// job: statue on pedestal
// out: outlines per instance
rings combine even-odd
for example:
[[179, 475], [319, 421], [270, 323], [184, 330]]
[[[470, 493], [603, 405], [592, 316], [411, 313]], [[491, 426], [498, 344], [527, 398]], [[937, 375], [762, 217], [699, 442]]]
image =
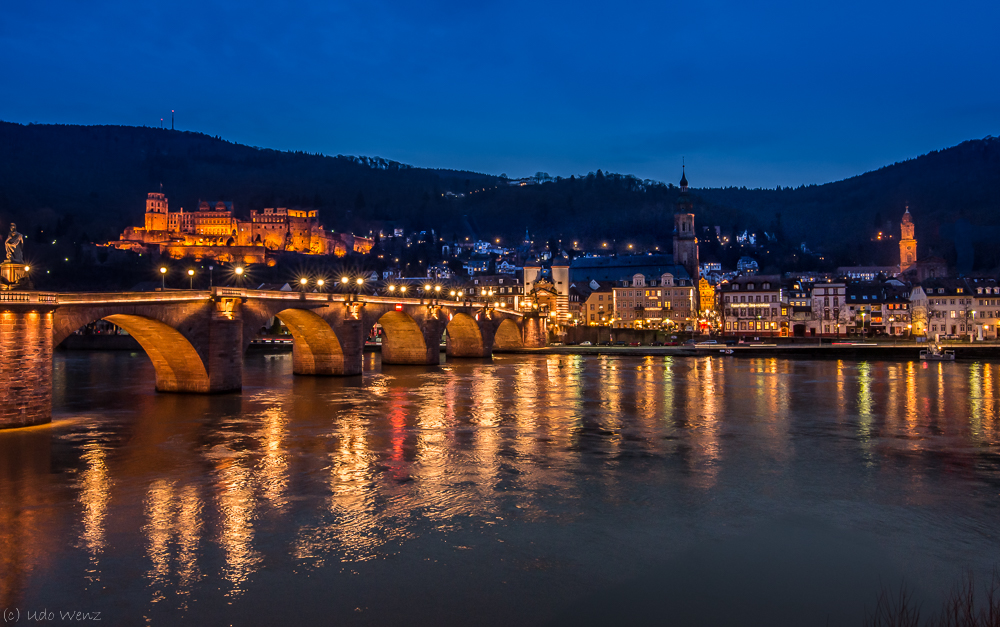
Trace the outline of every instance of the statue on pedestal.
[[17, 232], [15, 223], [11, 223], [10, 228], [10, 232], [5, 242], [6, 258], [6, 262], [24, 264], [23, 253], [24, 236], [21, 233]]
[[16, 230], [16, 226], [13, 222], [10, 226], [10, 232], [5, 241], [6, 260], [0, 263], [0, 289], [4, 290], [30, 288], [31, 284], [27, 277], [28, 267], [24, 262], [23, 248], [24, 244], [24, 236]]

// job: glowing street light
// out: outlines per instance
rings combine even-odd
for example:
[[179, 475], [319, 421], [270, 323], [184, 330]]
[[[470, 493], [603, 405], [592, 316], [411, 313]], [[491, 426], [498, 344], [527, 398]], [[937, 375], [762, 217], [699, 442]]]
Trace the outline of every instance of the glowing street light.
[[167, 269], [168, 268], [160, 266], [159, 270], [161, 274], [161, 290], [165, 290], [165, 275], [167, 271]]
[[318, 279], [316, 283], [318, 288], [322, 289], [325, 284], [325, 280], [323, 279]]
[[405, 285], [400, 287], [400, 292], [404, 294], [407, 290], [407, 285], [406, 287]]
[[390, 285], [389, 288], [388, 288], [391, 293], [396, 291], [396, 286], [394, 285]]
[[190, 289], [194, 290], [193, 289], [193, 277], [195, 273], [193, 269], [189, 269], [187, 272], [189, 276], [190, 285]]
[[357, 285], [360, 286], [364, 284], [364, 279], [360, 277], [356, 280]]

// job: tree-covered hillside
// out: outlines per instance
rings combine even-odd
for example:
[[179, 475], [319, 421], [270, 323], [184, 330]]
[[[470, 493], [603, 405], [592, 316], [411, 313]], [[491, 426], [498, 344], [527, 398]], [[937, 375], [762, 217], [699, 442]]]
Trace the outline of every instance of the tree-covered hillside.
[[[562, 240], [567, 248], [577, 241], [580, 248], [607, 248], [625, 252], [669, 246], [674, 208], [679, 192], [674, 185], [599, 172], [516, 187], [494, 175], [416, 168], [385, 160], [276, 151], [239, 145], [198, 133], [149, 128], [100, 126], [23, 125], [0, 122], [0, 222], [16, 221], [29, 238], [54, 234], [76, 243], [117, 238], [124, 227], [141, 223], [146, 193], [163, 187], [173, 208], [195, 209], [198, 200], [232, 200], [240, 216], [265, 206], [315, 207], [329, 229], [359, 233], [397, 227], [409, 230], [435, 230], [446, 238], [474, 236], [520, 241], [527, 229], [536, 241]], [[691, 189], [703, 256], [731, 265], [744, 252], [758, 257], [764, 266], [787, 269], [851, 264], [892, 263], [896, 257], [899, 218], [908, 203], [915, 220], [920, 256], [941, 255], [964, 270], [991, 270], [1000, 266], [1000, 247], [994, 245], [1000, 223], [1000, 140], [987, 137], [838, 182], [792, 189], [750, 190], [743, 188]], [[738, 247], [735, 236], [745, 231], [756, 234], [757, 248]], [[697, 187], [698, 172], [688, 172], [690, 181]], [[817, 254], [803, 254], [801, 243]]]

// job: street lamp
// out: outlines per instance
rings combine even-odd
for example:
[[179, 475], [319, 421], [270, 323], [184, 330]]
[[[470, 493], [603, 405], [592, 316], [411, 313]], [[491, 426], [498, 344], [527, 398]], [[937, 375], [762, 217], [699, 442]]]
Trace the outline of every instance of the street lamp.
[[317, 283], [317, 287], [321, 290], [325, 284], [325, 280], [323, 279], [318, 279], [316, 283]]
[[195, 273], [193, 269], [189, 269], [188, 272], [190, 284], [190, 289], [194, 290], [193, 289], [193, 277]]
[[214, 286], [213, 277], [214, 265], [209, 265], [208, 270], [209, 268], [210, 274], [210, 289]]
[[400, 287], [400, 290], [401, 294], [405, 294], [405, 293], [407, 290], [407, 286], [404, 285]]
[[168, 268], [160, 266], [159, 270], [161, 274], [161, 290], [165, 290], [165, 275], [167, 271], [167, 269]]

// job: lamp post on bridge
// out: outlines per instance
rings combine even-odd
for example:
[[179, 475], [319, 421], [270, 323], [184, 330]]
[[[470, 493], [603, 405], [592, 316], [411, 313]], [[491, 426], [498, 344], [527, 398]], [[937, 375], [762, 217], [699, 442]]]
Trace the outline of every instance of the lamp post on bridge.
[[166, 267], [160, 266], [159, 271], [161, 275], [161, 291], [165, 291], [165, 275], [167, 271]]
[[189, 269], [187, 272], [189, 276], [189, 289], [193, 290], [193, 279], [195, 272], [193, 269]]

